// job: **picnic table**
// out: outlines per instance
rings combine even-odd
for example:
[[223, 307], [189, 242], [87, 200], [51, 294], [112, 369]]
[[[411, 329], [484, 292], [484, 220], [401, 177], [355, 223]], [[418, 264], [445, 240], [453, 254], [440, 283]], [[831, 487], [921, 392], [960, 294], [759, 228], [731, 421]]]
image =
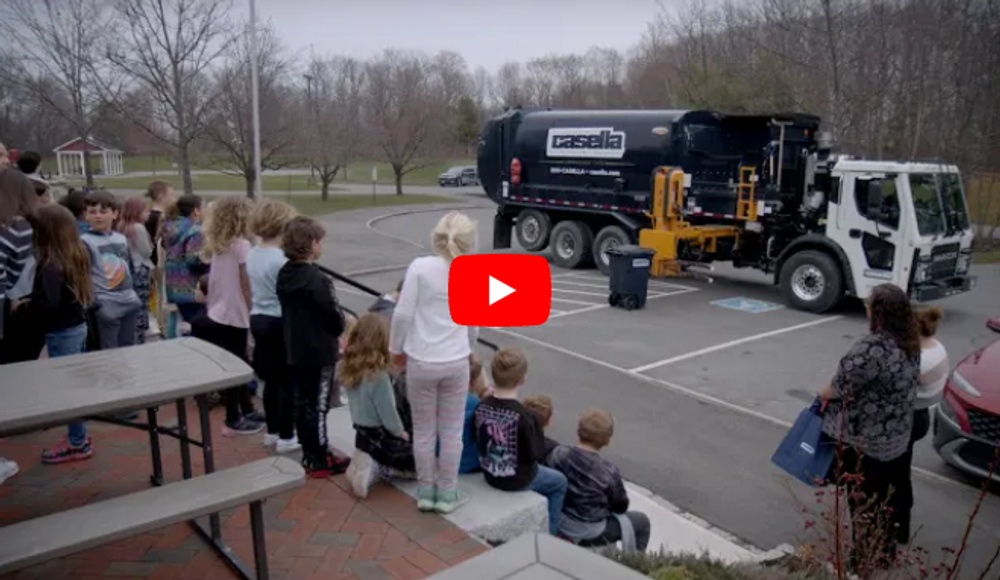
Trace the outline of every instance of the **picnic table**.
[[[213, 473], [215, 469], [208, 404], [205, 394], [246, 383], [253, 377], [253, 371], [243, 360], [216, 346], [196, 338], [180, 338], [130, 347], [0, 366], [0, 437], [29, 432], [66, 424], [74, 420], [98, 420], [146, 430], [149, 434], [152, 466], [151, 484], [158, 486], [164, 484], [159, 436], [163, 435], [179, 440], [183, 479], [192, 479], [190, 446], [202, 448], [205, 474]], [[191, 520], [192, 525], [235, 570], [246, 578], [252, 577], [243, 563], [222, 540], [219, 513], [209, 514], [209, 530], [196, 519]], [[201, 440], [192, 439], [188, 430], [186, 399], [194, 397], [198, 403]], [[176, 404], [177, 427], [160, 427], [157, 417], [158, 406]], [[145, 408], [147, 421], [143, 423], [116, 419], [113, 415]]]

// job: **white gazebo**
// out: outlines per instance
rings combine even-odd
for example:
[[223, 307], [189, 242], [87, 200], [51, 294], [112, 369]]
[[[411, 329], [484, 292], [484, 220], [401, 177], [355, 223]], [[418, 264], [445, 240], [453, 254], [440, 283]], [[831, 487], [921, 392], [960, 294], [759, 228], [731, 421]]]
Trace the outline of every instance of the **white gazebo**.
[[85, 152], [89, 152], [92, 158], [97, 157], [101, 159], [100, 174], [107, 176], [120, 175], [124, 173], [123, 156], [123, 151], [107, 146], [92, 138], [76, 138], [57, 147], [53, 150], [57, 157], [58, 174], [63, 177], [84, 175]]

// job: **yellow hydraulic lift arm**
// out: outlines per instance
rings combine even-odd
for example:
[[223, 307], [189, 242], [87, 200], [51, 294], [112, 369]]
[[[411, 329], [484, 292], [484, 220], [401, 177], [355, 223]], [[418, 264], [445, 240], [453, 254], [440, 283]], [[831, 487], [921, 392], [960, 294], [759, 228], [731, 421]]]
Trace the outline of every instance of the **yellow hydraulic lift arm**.
[[[654, 277], [676, 276], [686, 269], [686, 262], [679, 259], [681, 243], [686, 246], [686, 255], [716, 254], [718, 241], [724, 238], [739, 238], [740, 228], [727, 225], [710, 225], [694, 226], [684, 220], [682, 209], [684, 205], [684, 173], [682, 169], [663, 166], [654, 170], [652, 211], [647, 213], [653, 226], [639, 231], [639, 246], [655, 251], [649, 274]], [[753, 209], [752, 187], [749, 192], [747, 217], [757, 214]], [[741, 171], [741, 183], [744, 178]]]

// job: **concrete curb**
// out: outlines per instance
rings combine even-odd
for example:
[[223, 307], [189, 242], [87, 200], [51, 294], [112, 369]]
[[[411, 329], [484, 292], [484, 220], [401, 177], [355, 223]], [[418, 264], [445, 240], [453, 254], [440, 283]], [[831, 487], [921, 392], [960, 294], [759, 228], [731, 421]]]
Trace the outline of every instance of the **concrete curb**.
[[670, 511], [676, 515], [693, 523], [699, 527], [704, 529], [739, 547], [752, 553], [756, 556], [763, 556], [775, 550], [766, 551], [748, 542], [721, 528], [715, 526], [703, 519], [680, 508], [668, 500], [646, 488], [628, 480], [627, 485], [660, 506]]

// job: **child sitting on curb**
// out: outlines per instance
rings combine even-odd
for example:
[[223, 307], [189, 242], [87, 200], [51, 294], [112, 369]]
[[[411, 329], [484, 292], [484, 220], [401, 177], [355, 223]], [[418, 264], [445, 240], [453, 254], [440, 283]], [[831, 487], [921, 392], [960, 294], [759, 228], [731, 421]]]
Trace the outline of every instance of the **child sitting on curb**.
[[[535, 395], [524, 398], [524, 405], [535, 414], [543, 431], [548, 429], [551, 423], [553, 412], [553, 404], [551, 398], [545, 395]], [[551, 467], [549, 460], [551, 452], [560, 444], [546, 435], [544, 437], [544, 456], [539, 460], [541, 464]]]
[[604, 546], [622, 541], [624, 550], [646, 551], [650, 536], [650, 520], [644, 513], [628, 511], [629, 500], [620, 471], [615, 465], [600, 456], [599, 452], [610, 443], [614, 429], [613, 417], [607, 410], [592, 408], [581, 414], [578, 425], [578, 444], [574, 446], [557, 446], [549, 457], [551, 466], [565, 475], [568, 483], [559, 534], [584, 547]]
[[529, 489], [547, 497], [550, 533], [555, 535], [558, 529], [568, 480], [562, 473], [538, 464], [544, 453], [544, 437], [537, 419], [518, 399], [518, 390], [524, 383], [527, 372], [527, 362], [521, 351], [515, 348], [505, 348], [496, 353], [491, 365], [494, 387], [493, 394], [481, 401], [475, 411], [475, 427], [473, 433], [477, 446], [480, 465], [489, 486], [505, 491], [521, 491]]
[[480, 471], [478, 452], [474, 439], [475, 421], [475, 411], [481, 400], [489, 396], [489, 388], [486, 382], [483, 366], [478, 356], [473, 353], [470, 357], [470, 379], [469, 392], [467, 396], [465, 411], [465, 420], [463, 430], [463, 448], [459, 468], [459, 474], [465, 474]]
[[346, 474], [355, 494], [361, 498], [367, 497], [369, 489], [384, 468], [394, 474], [415, 472], [412, 444], [397, 411], [394, 391], [388, 371], [390, 361], [388, 349], [389, 339], [388, 323], [380, 315], [369, 313], [361, 317], [350, 332], [342, 359], [337, 370], [341, 386], [347, 391], [348, 405], [356, 434], [355, 443], [356, 451]]

